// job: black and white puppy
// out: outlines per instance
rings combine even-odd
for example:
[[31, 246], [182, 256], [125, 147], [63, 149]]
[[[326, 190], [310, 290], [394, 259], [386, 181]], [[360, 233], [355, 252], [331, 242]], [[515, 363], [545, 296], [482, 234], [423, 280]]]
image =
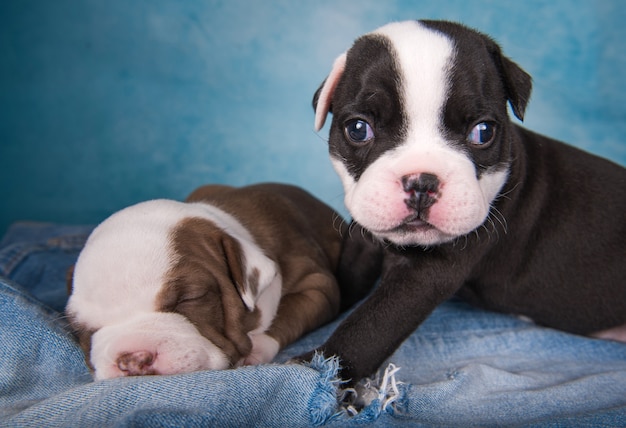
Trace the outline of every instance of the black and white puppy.
[[329, 111], [333, 113], [329, 142], [330, 158], [345, 187], [345, 203], [355, 223], [344, 244], [340, 282], [354, 286], [343, 301], [363, 297], [380, 275], [381, 283], [318, 350], [341, 358], [343, 376], [354, 381], [371, 374], [439, 304], [456, 294], [479, 306], [500, 312], [524, 315], [539, 324], [573, 333], [626, 341], [626, 170], [615, 164], [517, 126], [508, 119], [507, 102], [517, 118], [522, 119], [531, 93], [531, 77], [503, 54], [494, 40], [457, 23], [433, 21], [413, 21], [390, 24], [359, 38], [349, 50], [336, 60], [331, 72], [314, 96], [315, 128], [320, 130]]

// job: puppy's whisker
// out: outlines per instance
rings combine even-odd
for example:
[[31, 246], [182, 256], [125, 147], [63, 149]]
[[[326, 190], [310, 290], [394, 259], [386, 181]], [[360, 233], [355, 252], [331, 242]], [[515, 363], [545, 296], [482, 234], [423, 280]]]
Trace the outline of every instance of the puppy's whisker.
[[[473, 232], [476, 237], [477, 242], [479, 242], [481, 241], [481, 237], [479, 231], [479, 229], [475, 229]], [[468, 237], [466, 234], [465, 239], [465, 244], [464, 249], [467, 247], [468, 243]], [[487, 231], [487, 235], [489, 235], [488, 230]], [[482, 227], [485, 227], [483, 224]]]
[[333, 219], [332, 221], [334, 230], [337, 231], [341, 238], [343, 238], [343, 230], [342, 226], [346, 224], [346, 222], [344, 218], [337, 213], [333, 213]]
[[329, 140], [323, 136], [318, 132], [313, 130], [312, 132], [317, 136], [319, 140], [321, 140], [326, 144], [330, 143], [329, 142]]
[[499, 239], [499, 235], [496, 224], [495, 223], [491, 215], [486, 219], [491, 227], [487, 227], [487, 223], [482, 226], [484, 227], [490, 242], [491, 242], [491, 237], [495, 235], [495, 241], [496, 243]]
[[377, 95], [377, 91], [373, 91], [367, 98], [368, 101], [372, 99]]
[[511, 199], [507, 196], [511, 193], [520, 185], [520, 182], [517, 182], [512, 188], [507, 191], [503, 193], [501, 193], [495, 198], [494, 202], [501, 198]]
[[493, 216], [501, 225], [503, 229], [505, 234], [509, 233], [508, 232], [508, 224], [505, 217], [504, 216], [496, 207], [492, 207]]
[[69, 321], [70, 317], [66, 314], [63, 312], [59, 313], [58, 314], [58, 315], [52, 318], [52, 321], [55, 322], [62, 322], [70, 324], [69, 323]]
[[365, 238], [365, 232], [363, 228], [361, 228], [361, 237], [364, 238]]
[[[453, 246], [456, 247], [458, 246], [456, 245], [461, 245], [461, 240], [463, 240], [463, 245], [460, 249], [459, 247], [459, 251], [463, 251], [466, 247], [467, 249], [468, 241], [468, 235], [466, 234], [467, 235], [460, 236], [456, 238], [453, 242]], [[476, 231], [473, 232], [476, 233]]]

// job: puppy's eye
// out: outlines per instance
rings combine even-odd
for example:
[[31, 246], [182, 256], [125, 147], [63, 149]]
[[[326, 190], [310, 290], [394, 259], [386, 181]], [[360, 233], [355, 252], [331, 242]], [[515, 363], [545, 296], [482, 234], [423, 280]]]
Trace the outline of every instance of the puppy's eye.
[[488, 122], [481, 122], [474, 126], [467, 137], [469, 142], [475, 145], [479, 146], [483, 146], [489, 143], [494, 139], [495, 133], [495, 124]]
[[367, 143], [374, 138], [374, 134], [372, 129], [370, 125], [365, 121], [361, 119], [354, 119], [347, 122], [344, 131], [345, 135], [351, 142], [359, 144]]

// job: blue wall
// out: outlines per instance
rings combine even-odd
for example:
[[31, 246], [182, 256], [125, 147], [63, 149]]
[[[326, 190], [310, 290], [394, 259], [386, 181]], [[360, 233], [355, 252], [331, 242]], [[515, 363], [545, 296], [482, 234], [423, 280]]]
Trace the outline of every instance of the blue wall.
[[347, 48], [355, 37], [394, 19], [442, 18], [460, 21], [493, 35], [504, 48], [505, 52], [534, 76], [535, 87], [525, 125], [626, 165], [626, 48], [626, 15], [623, 1], [443, 1], [320, 0], [304, 2], [289, 0], [248, 1], [82, 0], [3, 0], [0, 7], [0, 234], [11, 221], [28, 219], [72, 223], [94, 223], [126, 205], [156, 197], [182, 198], [197, 185], [214, 181], [238, 185], [267, 180], [286, 181], [300, 185], [342, 210], [342, 189], [328, 161], [325, 142], [327, 127], [318, 136], [313, 130], [312, 94], [329, 70], [335, 56]]

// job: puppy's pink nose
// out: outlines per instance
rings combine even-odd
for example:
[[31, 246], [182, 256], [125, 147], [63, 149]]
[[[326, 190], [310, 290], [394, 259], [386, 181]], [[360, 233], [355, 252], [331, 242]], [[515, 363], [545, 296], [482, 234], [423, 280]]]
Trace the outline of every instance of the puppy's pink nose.
[[129, 376], [152, 375], [157, 374], [155, 369], [153, 367], [155, 356], [152, 352], [146, 351], [136, 351], [122, 354], [117, 358], [117, 367], [126, 374], [125, 375]]

